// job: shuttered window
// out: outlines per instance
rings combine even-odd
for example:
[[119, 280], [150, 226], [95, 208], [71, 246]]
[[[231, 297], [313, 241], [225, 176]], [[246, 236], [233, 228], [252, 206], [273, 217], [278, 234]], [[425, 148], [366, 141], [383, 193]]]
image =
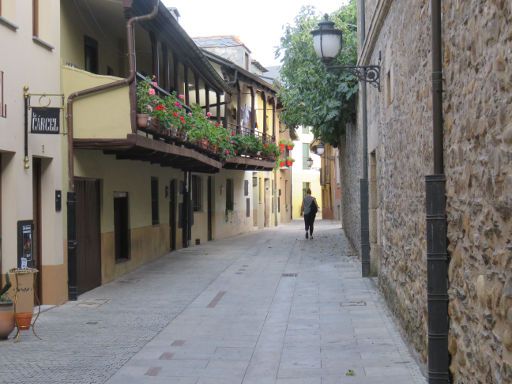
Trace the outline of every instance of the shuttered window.
[[304, 143], [302, 144], [303, 150], [302, 148], [303, 165], [303, 169], [309, 169], [308, 164], [307, 162], [310, 156], [310, 154], [309, 143]]
[[234, 186], [233, 179], [227, 179], [226, 182], [226, 210], [231, 211], [235, 210], [234, 209]]
[[196, 175], [192, 175], [192, 199], [193, 209], [195, 212], [203, 210], [202, 209], [202, 181], [201, 177]]

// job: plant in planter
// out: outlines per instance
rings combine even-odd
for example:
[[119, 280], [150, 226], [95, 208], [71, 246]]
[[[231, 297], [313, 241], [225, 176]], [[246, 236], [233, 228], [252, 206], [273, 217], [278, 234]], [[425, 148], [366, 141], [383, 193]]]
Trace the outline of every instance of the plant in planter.
[[156, 93], [149, 78], [145, 78], [147, 79], [138, 81], [137, 86], [136, 92], [137, 102], [137, 125], [141, 128], [145, 128], [149, 125], [149, 121], [150, 115], [155, 105], [159, 104], [159, 98]]
[[14, 313], [14, 306], [12, 301], [7, 293], [11, 287], [10, 279], [8, 273], [6, 273], [6, 283], [0, 291], [0, 340], [6, 339], [13, 330], [15, 326]]
[[233, 141], [235, 142], [235, 146], [239, 153], [248, 156], [258, 156], [261, 152], [263, 148], [262, 142], [256, 137], [252, 135], [237, 135], [233, 137]]
[[285, 149], [287, 145], [287, 141], [286, 139], [282, 139], [280, 140], [279, 141], [279, 148], [281, 153], [284, 153]]
[[279, 148], [276, 144], [272, 143], [265, 143], [264, 145], [263, 143], [262, 155], [265, 157], [273, 160], [278, 157], [280, 153], [280, 149]]
[[292, 166], [294, 161], [296, 161], [291, 157], [287, 157], [286, 160], [286, 166], [290, 167]]

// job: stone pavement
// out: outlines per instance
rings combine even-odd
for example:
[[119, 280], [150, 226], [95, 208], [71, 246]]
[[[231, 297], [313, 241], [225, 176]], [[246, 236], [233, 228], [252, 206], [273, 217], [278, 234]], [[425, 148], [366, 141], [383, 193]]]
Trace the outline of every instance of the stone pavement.
[[185, 384], [268, 384], [328, 384], [332, 383], [389, 384], [427, 383], [399, 335], [372, 281], [360, 277], [360, 263], [354, 258], [338, 224], [331, 222], [318, 222], [314, 240], [304, 240], [301, 222], [256, 232], [171, 253], [111, 283], [80, 296], [79, 302], [70, 302], [42, 313], [37, 325], [41, 341], [28, 332], [23, 334], [21, 342], [0, 342], [0, 383], [32, 383]]

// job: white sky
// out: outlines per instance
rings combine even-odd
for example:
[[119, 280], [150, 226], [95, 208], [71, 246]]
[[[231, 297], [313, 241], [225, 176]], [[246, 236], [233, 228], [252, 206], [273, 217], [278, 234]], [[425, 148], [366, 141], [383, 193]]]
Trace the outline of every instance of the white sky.
[[252, 58], [258, 61], [265, 66], [279, 65], [279, 61], [273, 58], [275, 49], [279, 44], [282, 33], [282, 26], [291, 23], [303, 5], [314, 5], [319, 14], [331, 13], [345, 4], [347, 0], [261, 0], [257, 1], [231, 0], [162, 0], [165, 5], [176, 7], [181, 15], [180, 22], [182, 26], [191, 37], [222, 35], [232, 35], [239, 36], [241, 40], [251, 51]]

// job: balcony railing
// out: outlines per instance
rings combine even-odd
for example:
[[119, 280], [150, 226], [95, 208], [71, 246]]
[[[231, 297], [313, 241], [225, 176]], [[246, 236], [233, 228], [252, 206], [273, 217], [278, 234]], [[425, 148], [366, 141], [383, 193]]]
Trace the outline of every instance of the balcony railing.
[[[157, 140], [184, 146], [195, 150], [217, 159], [223, 159], [227, 157], [238, 156], [252, 158], [258, 160], [274, 161], [276, 157], [262, 150], [253, 151], [247, 148], [236, 145], [240, 136], [252, 136], [258, 139], [261, 143], [262, 149], [266, 144], [275, 143], [274, 136], [262, 133], [256, 129], [252, 130], [245, 127], [238, 127], [233, 124], [227, 124], [227, 127], [218, 122], [217, 129], [227, 129], [234, 149], [233, 153], [226, 153], [225, 150], [210, 142], [207, 137], [200, 140], [191, 141], [188, 128], [179, 129], [172, 126], [168, 127], [164, 126], [156, 119], [150, 119], [148, 126], [138, 126], [138, 131]], [[173, 95], [156, 85], [149, 84], [161, 98], [170, 97]], [[192, 113], [192, 109], [180, 101], [181, 106], [185, 109], [187, 114]], [[137, 74], [138, 81], [146, 81], [146, 78], [140, 74]], [[216, 123], [216, 119], [210, 119], [213, 125]]]

